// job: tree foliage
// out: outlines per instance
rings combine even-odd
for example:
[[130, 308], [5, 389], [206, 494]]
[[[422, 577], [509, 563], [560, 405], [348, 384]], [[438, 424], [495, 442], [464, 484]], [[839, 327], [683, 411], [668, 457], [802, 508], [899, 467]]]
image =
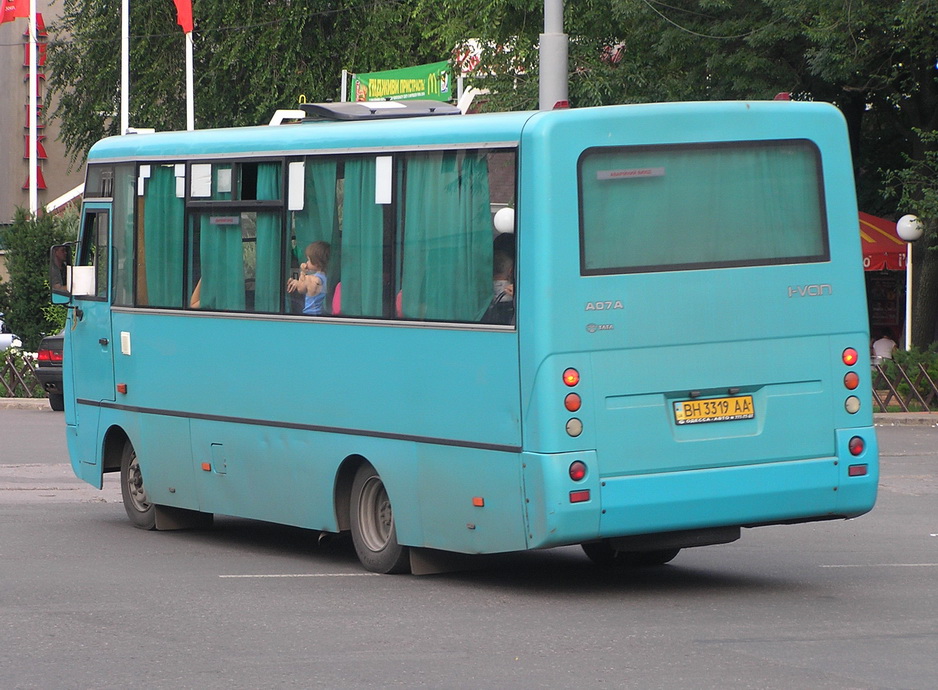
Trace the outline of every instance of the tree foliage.
[[6, 236], [7, 264], [10, 279], [9, 283], [0, 283], [0, 312], [5, 313], [5, 319], [11, 330], [19, 335], [26, 350], [36, 350], [42, 337], [61, 328], [61, 315], [50, 308], [49, 263], [49, 251], [51, 246], [75, 239], [77, 227], [77, 214], [66, 216], [43, 215], [34, 219], [26, 209], [18, 208], [15, 213], [14, 220]]
[[[923, 164], [938, 145], [929, 135], [938, 129], [938, 1], [922, 0], [566, 0], [564, 24], [569, 37], [569, 89], [572, 106], [681, 100], [768, 99], [783, 91], [797, 99], [830, 101], [840, 107], [848, 123], [854, 155], [859, 205], [866, 212], [896, 218], [923, 192], [903, 192], [912, 180], [893, 174]], [[479, 61], [468, 83], [490, 91], [482, 107], [491, 111], [536, 108], [538, 95], [538, 36], [543, 30], [543, 0], [245, 0], [195, 0], [195, 76], [197, 128], [263, 123], [277, 107], [291, 107], [302, 94], [311, 102], [338, 98], [340, 69], [363, 72], [394, 68], [463, 55], [467, 42], [478, 48]], [[79, 160], [94, 140], [117, 131], [119, 96], [119, 0], [63, 0], [65, 11], [49, 50], [50, 84], [61, 100], [57, 111], [66, 145]], [[184, 126], [184, 41], [169, 0], [135, 0], [131, 4], [131, 125], [176, 130]], [[916, 338], [932, 339], [938, 314], [938, 251], [915, 253], [929, 295], [915, 304], [924, 330]], [[926, 244], [938, 246], [938, 219], [926, 205], [921, 212], [930, 231]]]
[[[448, 52], [425, 40], [410, 3], [399, 0], [243, 0], [196, 0], [193, 5], [195, 21], [193, 59], [196, 128], [265, 124], [277, 108], [294, 108], [302, 94], [310, 102], [339, 99], [342, 68], [361, 73], [447, 59]], [[49, 28], [53, 36], [48, 49], [49, 86], [59, 103], [53, 115], [59, 119], [62, 138], [74, 160], [81, 161], [95, 140], [119, 133], [120, 85], [120, 0], [64, 0], [61, 19]], [[174, 4], [168, 0], [135, 0], [130, 3], [130, 49], [129, 120], [132, 127], [170, 130], [185, 129], [185, 37], [176, 22]]]

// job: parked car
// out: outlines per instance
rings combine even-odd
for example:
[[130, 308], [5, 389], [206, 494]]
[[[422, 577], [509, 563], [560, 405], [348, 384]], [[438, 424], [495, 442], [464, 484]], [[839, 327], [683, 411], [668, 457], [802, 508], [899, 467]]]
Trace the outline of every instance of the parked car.
[[40, 343], [37, 358], [36, 376], [48, 394], [51, 410], [60, 411], [64, 410], [63, 370], [63, 347], [64, 337], [62, 332], [58, 334], [44, 337]]
[[4, 315], [0, 314], [0, 353], [11, 347], [21, 347], [22, 345], [20, 340], [16, 335], [12, 333], [5, 323], [2, 317]]

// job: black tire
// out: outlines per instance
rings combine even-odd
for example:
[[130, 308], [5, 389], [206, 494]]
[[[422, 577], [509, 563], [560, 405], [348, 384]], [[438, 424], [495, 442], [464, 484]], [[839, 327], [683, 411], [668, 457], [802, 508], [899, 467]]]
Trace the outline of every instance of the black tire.
[[50, 407], [54, 411], [64, 411], [64, 395], [62, 394], [51, 393], [48, 395]]
[[607, 539], [596, 542], [588, 542], [580, 545], [584, 552], [595, 564], [604, 567], [614, 567], [633, 568], [659, 566], [668, 563], [680, 552], [680, 548], [645, 551], [626, 552], [614, 550]]
[[146, 530], [155, 530], [155, 506], [149, 500], [145, 490], [138, 460], [132, 444], [128, 441], [124, 446], [122, 453], [120, 470], [122, 499], [125, 510], [131, 522], [135, 527]]
[[375, 469], [369, 464], [365, 464], [358, 468], [352, 486], [350, 506], [350, 524], [353, 543], [358, 557], [363, 566], [369, 571], [385, 574], [410, 572], [409, 551], [398, 543], [391, 504], [382, 480]]

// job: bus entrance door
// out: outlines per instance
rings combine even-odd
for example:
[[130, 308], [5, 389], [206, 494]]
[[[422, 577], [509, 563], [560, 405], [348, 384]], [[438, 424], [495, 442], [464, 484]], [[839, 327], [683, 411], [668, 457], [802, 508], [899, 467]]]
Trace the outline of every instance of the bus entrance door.
[[79, 477], [92, 484], [100, 484], [101, 470], [98, 431], [98, 422], [102, 402], [115, 401], [115, 391], [111, 336], [111, 320], [108, 294], [108, 239], [110, 228], [109, 204], [86, 204], [84, 208], [79, 252], [72, 270], [71, 288], [73, 309], [69, 319], [68, 334], [72, 392], [72, 418], [66, 420], [69, 428], [69, 442], [74, 470]]

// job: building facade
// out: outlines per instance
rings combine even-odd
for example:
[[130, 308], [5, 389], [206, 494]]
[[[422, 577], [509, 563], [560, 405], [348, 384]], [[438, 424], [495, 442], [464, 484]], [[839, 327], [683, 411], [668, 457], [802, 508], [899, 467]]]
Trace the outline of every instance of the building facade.
[[[4, 125], [0, 130], [0, 227], [9, 224], [17, 207], [29, 208], [29, 100], [28, 19], [18, 19], [0, 25], [0, 101], [0, 118]], [[72, 166], [66, 154], [64, 145], [58, 140], [59, 132], [58, 123], [49, 116], [55, 105], [49, 101], [46, 79], [45, 48], [49, 39], [46, 28], [56, 17], [61, 5], [47, 0], [37, 0], [37, 56], [38, 68], [37, 91], [38, 115], [38, 204], [42, 207], [83, 183], [83, 167]]]

